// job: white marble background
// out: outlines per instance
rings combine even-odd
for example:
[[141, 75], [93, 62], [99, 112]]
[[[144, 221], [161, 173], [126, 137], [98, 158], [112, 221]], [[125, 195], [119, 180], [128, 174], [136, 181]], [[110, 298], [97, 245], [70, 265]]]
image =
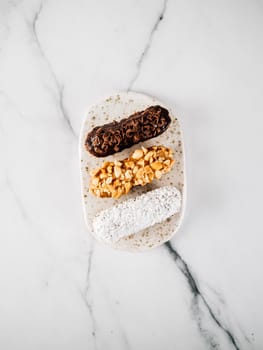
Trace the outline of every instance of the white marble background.
[[[105, 350], [145, 350], [262, 349], [263, 272], [262, 198], [263, 114], [263, 4], [261, 0], [153, 0], [114, 0], [110, 1], [72, 0], [0, 0], [0, 258], [0, 350]], [[171, 243], [147, 253], [134, 254], [112, 250], [93, 242], [84, 225], [81, 205], [78, 160], [78, 136], [82, 120], [89, 105], [102, 96], [127, 89], [148, 93], [176, 107], [184, 130], [187, 162], [188, 197], [187, 210], [183, 226]]]

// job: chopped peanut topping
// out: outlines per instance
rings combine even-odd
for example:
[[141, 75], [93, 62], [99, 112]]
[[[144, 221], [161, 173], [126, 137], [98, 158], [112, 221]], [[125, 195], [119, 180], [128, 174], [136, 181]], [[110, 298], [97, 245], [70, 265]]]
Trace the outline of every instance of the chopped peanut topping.
[[133, 186], [139, 185], [143, 186], [153, 181], [153, 179], [160, 179], [162, 175], [170, 171], [175, 161], [172, 157], [172, 150], [163, 146], [153, 146], [153, 147], [137, 149], [134, 151], [130, 157], [121, 161], [108, 162], [104, 162], [101, 168], [93, 170], [91, 173], [91, 179], [89, 191], [99, 197], [109, 197], [118, 198], [122, 195], [128, 193]]

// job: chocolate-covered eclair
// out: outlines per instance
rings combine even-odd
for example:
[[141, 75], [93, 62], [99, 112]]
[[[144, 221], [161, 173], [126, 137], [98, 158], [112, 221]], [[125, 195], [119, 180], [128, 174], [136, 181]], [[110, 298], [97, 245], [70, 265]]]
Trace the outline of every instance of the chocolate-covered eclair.
[[96, 127], [89, 132], [86, 138], [85, 145], [87, 150], [96, 157], [104, 157], [121, 151], [126, 148], [128, 148], [138, 143], [158, 136], [164, 132], [168, 127], [171, 121], [168, 110], [158, 105], [147, 108], [143, 111], [137, 112], [127, 118], [123, 119], [119, 122], [116, 121]]

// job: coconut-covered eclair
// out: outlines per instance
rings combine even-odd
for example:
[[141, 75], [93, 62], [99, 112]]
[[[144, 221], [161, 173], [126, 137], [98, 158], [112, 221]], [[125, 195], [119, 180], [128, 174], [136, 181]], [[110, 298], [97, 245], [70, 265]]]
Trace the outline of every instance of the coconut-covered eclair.
[[93, 218], [93, 233], [99, 240], [111, 242], [117, 242], [120, 238], [134, 234], [148, 227], [150, 227], [167, 219], [178, 212], [181, 207], [181, 193], [175, 186], [164, 186], [123, 202], [100, 212]]

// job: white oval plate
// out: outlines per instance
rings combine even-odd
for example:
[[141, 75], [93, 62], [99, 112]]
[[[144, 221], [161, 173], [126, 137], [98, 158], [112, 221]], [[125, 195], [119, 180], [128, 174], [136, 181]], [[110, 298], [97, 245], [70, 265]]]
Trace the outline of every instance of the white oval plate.
[[[172, 110], [156, 99], [143, 94], [131, 92], [122, 92], [111, 96], [92, 106], [89, 110], [85, 120], [84, 120], [80, 136], [80, 157], [81, 179], [82, 196], [85, 220], [87, 227], [93, 235], [92, 222], [95, 215], [100, 211], [110, 207], [115, 204], [162, 186], [171, 185], [176, 187], [181, 191], [182, 197], [182, 204], [180, 212], [174, 215], [165, 221], [127, 237], [122, 238], [117, 242], [108, 244], [115, 248], [131, 251], [139, 251], [154, 248], [169, 240], [175, 233], [178, 229], [181, 222], [184, 208], [185, 198], [185, 182], [184, 153], [182, 133], [178, 120]], [[142, 146], [147, 147], [155, 145], [163, 145], [172, 149], [176, 162], [171, 171], [167, 174], [163, 175], [161, 179], [152, 181], [154, 182], [145, 186], [136, 186], [126, 195], [121, 196], [119, 199], [105, 198], [98, 198], [89, 192], [90, 172], [92, 169], [100, 167], [105, 160], [109, 161], [120, 160], [126, 158], [136, 149]], [[92, 130], [95, 126], [106, 124], [114, 120], [118, 121], [138, 111], [141, 111], [152, 105], [160, 105], [168, 109], [172, 120], [171, 124], [165, 132], [157, 137], [133, 146], [120, 152], [110, 156], [102, 158], [98, 158], [90, 154], [85, 147], [85, 140], [88, 132]]]

